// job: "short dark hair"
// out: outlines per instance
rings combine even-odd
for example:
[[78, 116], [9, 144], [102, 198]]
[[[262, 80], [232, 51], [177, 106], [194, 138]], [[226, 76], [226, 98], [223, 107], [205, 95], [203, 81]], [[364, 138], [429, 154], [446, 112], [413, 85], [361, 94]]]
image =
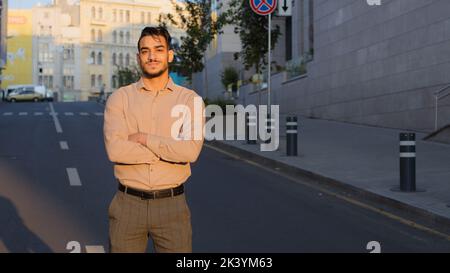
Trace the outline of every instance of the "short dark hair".
[[165, 39], [169, 50], [170, 48], [171, 50], [171, 37], [169, 33], [165, 27], [145, 27], [142, 31], [137, 45], [138, 47], [138, 52], [140, 49], [140, 42], [143, 37], [148, 36], [163, 36]]

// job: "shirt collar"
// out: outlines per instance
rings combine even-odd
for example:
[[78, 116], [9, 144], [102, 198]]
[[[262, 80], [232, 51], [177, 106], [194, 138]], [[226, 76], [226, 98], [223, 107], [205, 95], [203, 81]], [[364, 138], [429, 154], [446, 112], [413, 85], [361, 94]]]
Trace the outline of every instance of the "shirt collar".
[[[171, 77], [169, 75], [169, 77], [168, 81], [166, 85], [163, 89], [164, 90], [174, 91], [176, 86]], [[136, 84], [137, 90], [139, 90], [139, 91], [143, 89], [149, 91], [154, 91], [149, 89], [145, 86], [142, 76]]]

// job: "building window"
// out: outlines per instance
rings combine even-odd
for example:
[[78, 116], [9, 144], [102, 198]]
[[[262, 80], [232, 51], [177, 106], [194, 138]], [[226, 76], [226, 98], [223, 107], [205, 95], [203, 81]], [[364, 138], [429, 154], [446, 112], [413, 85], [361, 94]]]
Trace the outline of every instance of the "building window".
[[314, 54], [314, 2], [313, 0], [309, 0], [309, 53], [312, 57]]
[[90, 57], [90, 64], [95, 64], [95, 53], [96, 52], [92, 51]]
[[145, 13], [143, 12], [141, 12], [141, 24], [144, 24], [145, 22]]
[[69, 89], [73, 89], [74, 87], [74, 76], [68, 75], [63, 77], [63, 84], [64, 88]]
[[64, 56], [63, 55], [64, 59], [65, 60], [69, 60], [73, 61], [74, 59], [74, 46], [73, 44], [69, 44], [64, 46], [64, 54], [63, 52]]
[[129, 44], [130, 44], [130, 32], [127, 32], [126, 35], [126, 43]]
[[117, 22], [117, 11], [115, 8], [113, 11], [113, 22]]
[[285, 32], [285, 39], [286, 49], [285, 60], [287, 61], [292, 59], [292, 20], [290, 16], [286, 17], [285, 26], [286, 27]]
[[92, 7], [91, 10], [91, 17], [95, 19], [96, 17], [96, 12], [95, 7]]
[[128, 22], [129, 24], [130, 20], [130, 12], [128, 9], [126, 12], [126, 22]]
[[121, 15], [119, 15], [120, 21], [121, 22], [123, 22], [124, 17], [123, 19], [123, 17], [124, 13], [123, 15], [123, 10], [120, 10], [119, 14]]
[[121, 52], [119, 55], [119, 66], [122, 67], [123, 65], [123, 55]]
[[113, 65], [117, 65], [117, 57], [116, 53], [113, 53], [112, 56], [112, 61]]
[[43, 77], [43, 81], [42, 83], [46, 88], [51, 89], [53, 88], [53, 76], [51, 75], [44, 75]]
[[98, 65], [102, 65], [103, 60], [101, 59], [103, 59], [102, 52], [99, 52], [97, 56], [97, 63]]
[[127, 53], [125, 59], [125, 65], [128, 66], [130, 65], [130, 57], [129, 53]]
[[103, 18], [103, 10], [101, 6], [99, 9], [99, 13], [98, 11], [99, 15], [99, 19], [102, 20]]
[[117, 43], [117, 32], [115, 31], [113, 31], [113, 43]]
[[102, 86], [103, 82], [103, 76], [102, 75], [98, 75], [97, 80], [97, 84], [99, 88]]
[[95, 42], [95, 30], [93, 29], [91, 29], [91, 41], [94, 42]]
[[51, 37], [52, 33], [52, 26], [49, 26], [48, 29], [48, 35], [50, 35]]
[[98, 35], [97, 40], [98, 42], [102, 42], [102, 31], [100, 30], [98, 30]]
[[123, 44], [124, 42], [124, 36], [123, 31], [120, 31], [119, 38], [120, 36], [120, 44]]
[[95, 86], [96, 79], [95, 75], [91, 75], [91, 88], [94, 88]]
[[148, 12], [147, 15], [147, 23], [150, 24], [151, 24], [151, 12]]

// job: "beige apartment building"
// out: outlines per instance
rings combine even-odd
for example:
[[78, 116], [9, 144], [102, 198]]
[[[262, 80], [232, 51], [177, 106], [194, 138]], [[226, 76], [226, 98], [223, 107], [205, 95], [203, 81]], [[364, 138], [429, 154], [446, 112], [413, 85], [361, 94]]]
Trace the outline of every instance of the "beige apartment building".
[[[161, 13], [175, 13], [170, 0], [81, 0], [77, 1], [65, 0], [55, 0], [52, 5], [37, 7], [33, 8], [34, 24], [33, 24], [35, 59], [33, 67], [35, 72], [33, 82], [43, 84], [57, 92], [65, 100], [85, 100], [99, 92], [104, 83], [106, 92], [112, 92], [119, 87], [118, 80], [114, 75], [119, 67], [128, 67], [136, 64], [137, 42], [141, 31], [145, 26], [158, 25], [158, 18]], [[174, 43], [178, 43], [183, 32], [169, 26], [169, 30], [174, 38]]]

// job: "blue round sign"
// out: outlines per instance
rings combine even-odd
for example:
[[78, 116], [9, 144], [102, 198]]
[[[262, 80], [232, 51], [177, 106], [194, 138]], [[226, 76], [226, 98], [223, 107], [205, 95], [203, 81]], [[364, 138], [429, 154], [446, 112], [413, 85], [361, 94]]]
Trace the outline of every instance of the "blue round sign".
[[267, 15], [273, 12], [275, 9], [277, 5], [277, 0], [250, 0], [250, 5], [253, 11], [258, 14], [261, 15]]

